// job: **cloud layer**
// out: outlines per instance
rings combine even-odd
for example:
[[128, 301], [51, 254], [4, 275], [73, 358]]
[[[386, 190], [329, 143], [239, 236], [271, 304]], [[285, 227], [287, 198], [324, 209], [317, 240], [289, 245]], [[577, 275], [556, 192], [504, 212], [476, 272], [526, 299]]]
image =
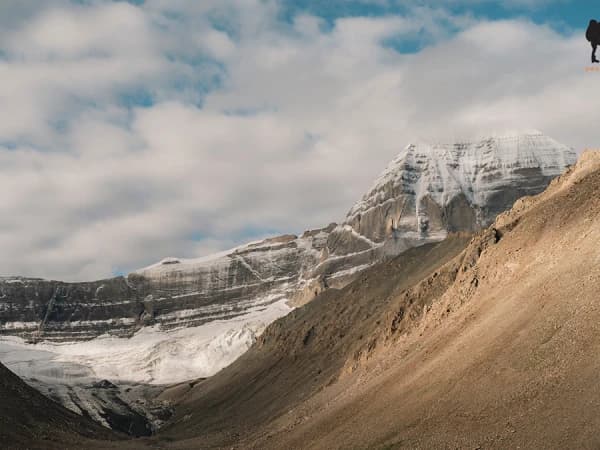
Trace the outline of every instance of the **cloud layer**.
[[[536, 128], [578, 149], [597, 146], [597, 107], [589, 99], [599, 82], [600, 72], [584, 72], [590, 51], [579, 30], [572, 35], [559, 34], [550, 27], [523, 20], [485, 22], [469, 15], [454, 15], [435, 6], [414, 8], [399, 16], [338, 18], [331, 25], [310, 14], [297, 14], [290, 20], [283, 20], [279, 2], [252, 0], [214, 1], [150, 0], [141, 5], [106, 2], [76, 4], [65, 1], [45, 2], [4, 2], [0, 9], [0, 170], [0, 274], [37, 276], [75, 280], [103, 277], [141, 267], [167, 255], [196, 256], [275, 233], [300, 231], [339, 220], [391, 158], [413, 139], [444, 140], [480, 135], [509, 128]], [[403, 42], [418, 42], [417, 51], [403, 52]]]

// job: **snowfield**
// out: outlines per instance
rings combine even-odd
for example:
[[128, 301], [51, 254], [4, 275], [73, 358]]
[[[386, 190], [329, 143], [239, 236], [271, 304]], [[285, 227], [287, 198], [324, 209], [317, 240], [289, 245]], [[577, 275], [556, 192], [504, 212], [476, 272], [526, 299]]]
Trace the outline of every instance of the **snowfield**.
[[41, 342], [36, 344], [30, 344], [17, 337], [0, 337], [0, 360], [15, 373], [27, 379], [33, 378], [49, 384], [64, 383], [72, 384], [87, 383], [92, 379], [105, 379], [117, 383], [171, 384], [193, 379], [211, 376], [243, 354], [271, 322], [291, 311], [284, 297], [277, 301], [266, 305], [261, 305], [240, 316], [223, 321], [216, 320], [197, 327], [162, 330], [160, 325], [143, 328], [131, 338], [103, 336], [88, 341], [68, 343]]

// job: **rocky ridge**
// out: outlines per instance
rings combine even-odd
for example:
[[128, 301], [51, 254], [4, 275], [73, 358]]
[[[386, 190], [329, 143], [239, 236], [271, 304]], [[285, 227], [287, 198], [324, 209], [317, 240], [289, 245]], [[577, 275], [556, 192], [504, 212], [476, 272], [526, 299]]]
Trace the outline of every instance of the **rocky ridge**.
[[126, 276], [92, 282], [74, 283], [17, 277], [0, 279], [0, 334], [21, 336], [31, 341], [45, 340], [60, 341], [87, 340], [107, 333], [121, 337], [129, 337], [144, 326], [159, 326], [164, 330], [201, 325], [216, 320], [227, 320], [246, 314], [251, 310], [267, 308], [274, 303], [291, 297], [303, 276], [320, 261], [330, 227], [322, 230], [308, 231], [300, 237], [288, 235], [245, 245], [221, 254], [190, 260], [170, 258]]

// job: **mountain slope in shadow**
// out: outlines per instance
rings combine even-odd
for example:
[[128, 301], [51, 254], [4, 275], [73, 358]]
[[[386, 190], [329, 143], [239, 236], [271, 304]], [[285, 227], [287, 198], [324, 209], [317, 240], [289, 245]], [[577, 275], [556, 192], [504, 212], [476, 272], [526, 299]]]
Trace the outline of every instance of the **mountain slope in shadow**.
[[94, 446], [102, 444], [105, 448], [124, 438], [102, 427], [88, 418], [83, 417], [65, 408], [49, 399], [25, 383], [16, 375], [0, 363], [0, 441], [2, 448], [55, 449], [76, 448], [87, 443]]

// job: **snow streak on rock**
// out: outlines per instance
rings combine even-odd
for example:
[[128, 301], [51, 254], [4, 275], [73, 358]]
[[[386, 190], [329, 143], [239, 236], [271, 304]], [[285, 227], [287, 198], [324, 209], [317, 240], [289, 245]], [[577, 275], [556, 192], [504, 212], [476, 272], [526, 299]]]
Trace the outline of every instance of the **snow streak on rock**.
[[429, 144], [425, 143], [410, 144], [391, 162], [360, 201], [351, 208], [344, 224], [335, 229], [329, 241], [336, 240], [330, 248], [335, 254], [350, 254], [358, 249], [366, 250], [366, 242], [371, 241], [377, 246], [387, 247], [393, 255], [402, 247], [445, 238], [448, 232], [477, 230], [490, 224], [499, 213], [509, 209], [519, 197], [540, 193], [551, 180], [575, 162], [576, 156], [573, 150], [538, 132], [529, 132], [524, 134], [493, 136], [478, 141]]

